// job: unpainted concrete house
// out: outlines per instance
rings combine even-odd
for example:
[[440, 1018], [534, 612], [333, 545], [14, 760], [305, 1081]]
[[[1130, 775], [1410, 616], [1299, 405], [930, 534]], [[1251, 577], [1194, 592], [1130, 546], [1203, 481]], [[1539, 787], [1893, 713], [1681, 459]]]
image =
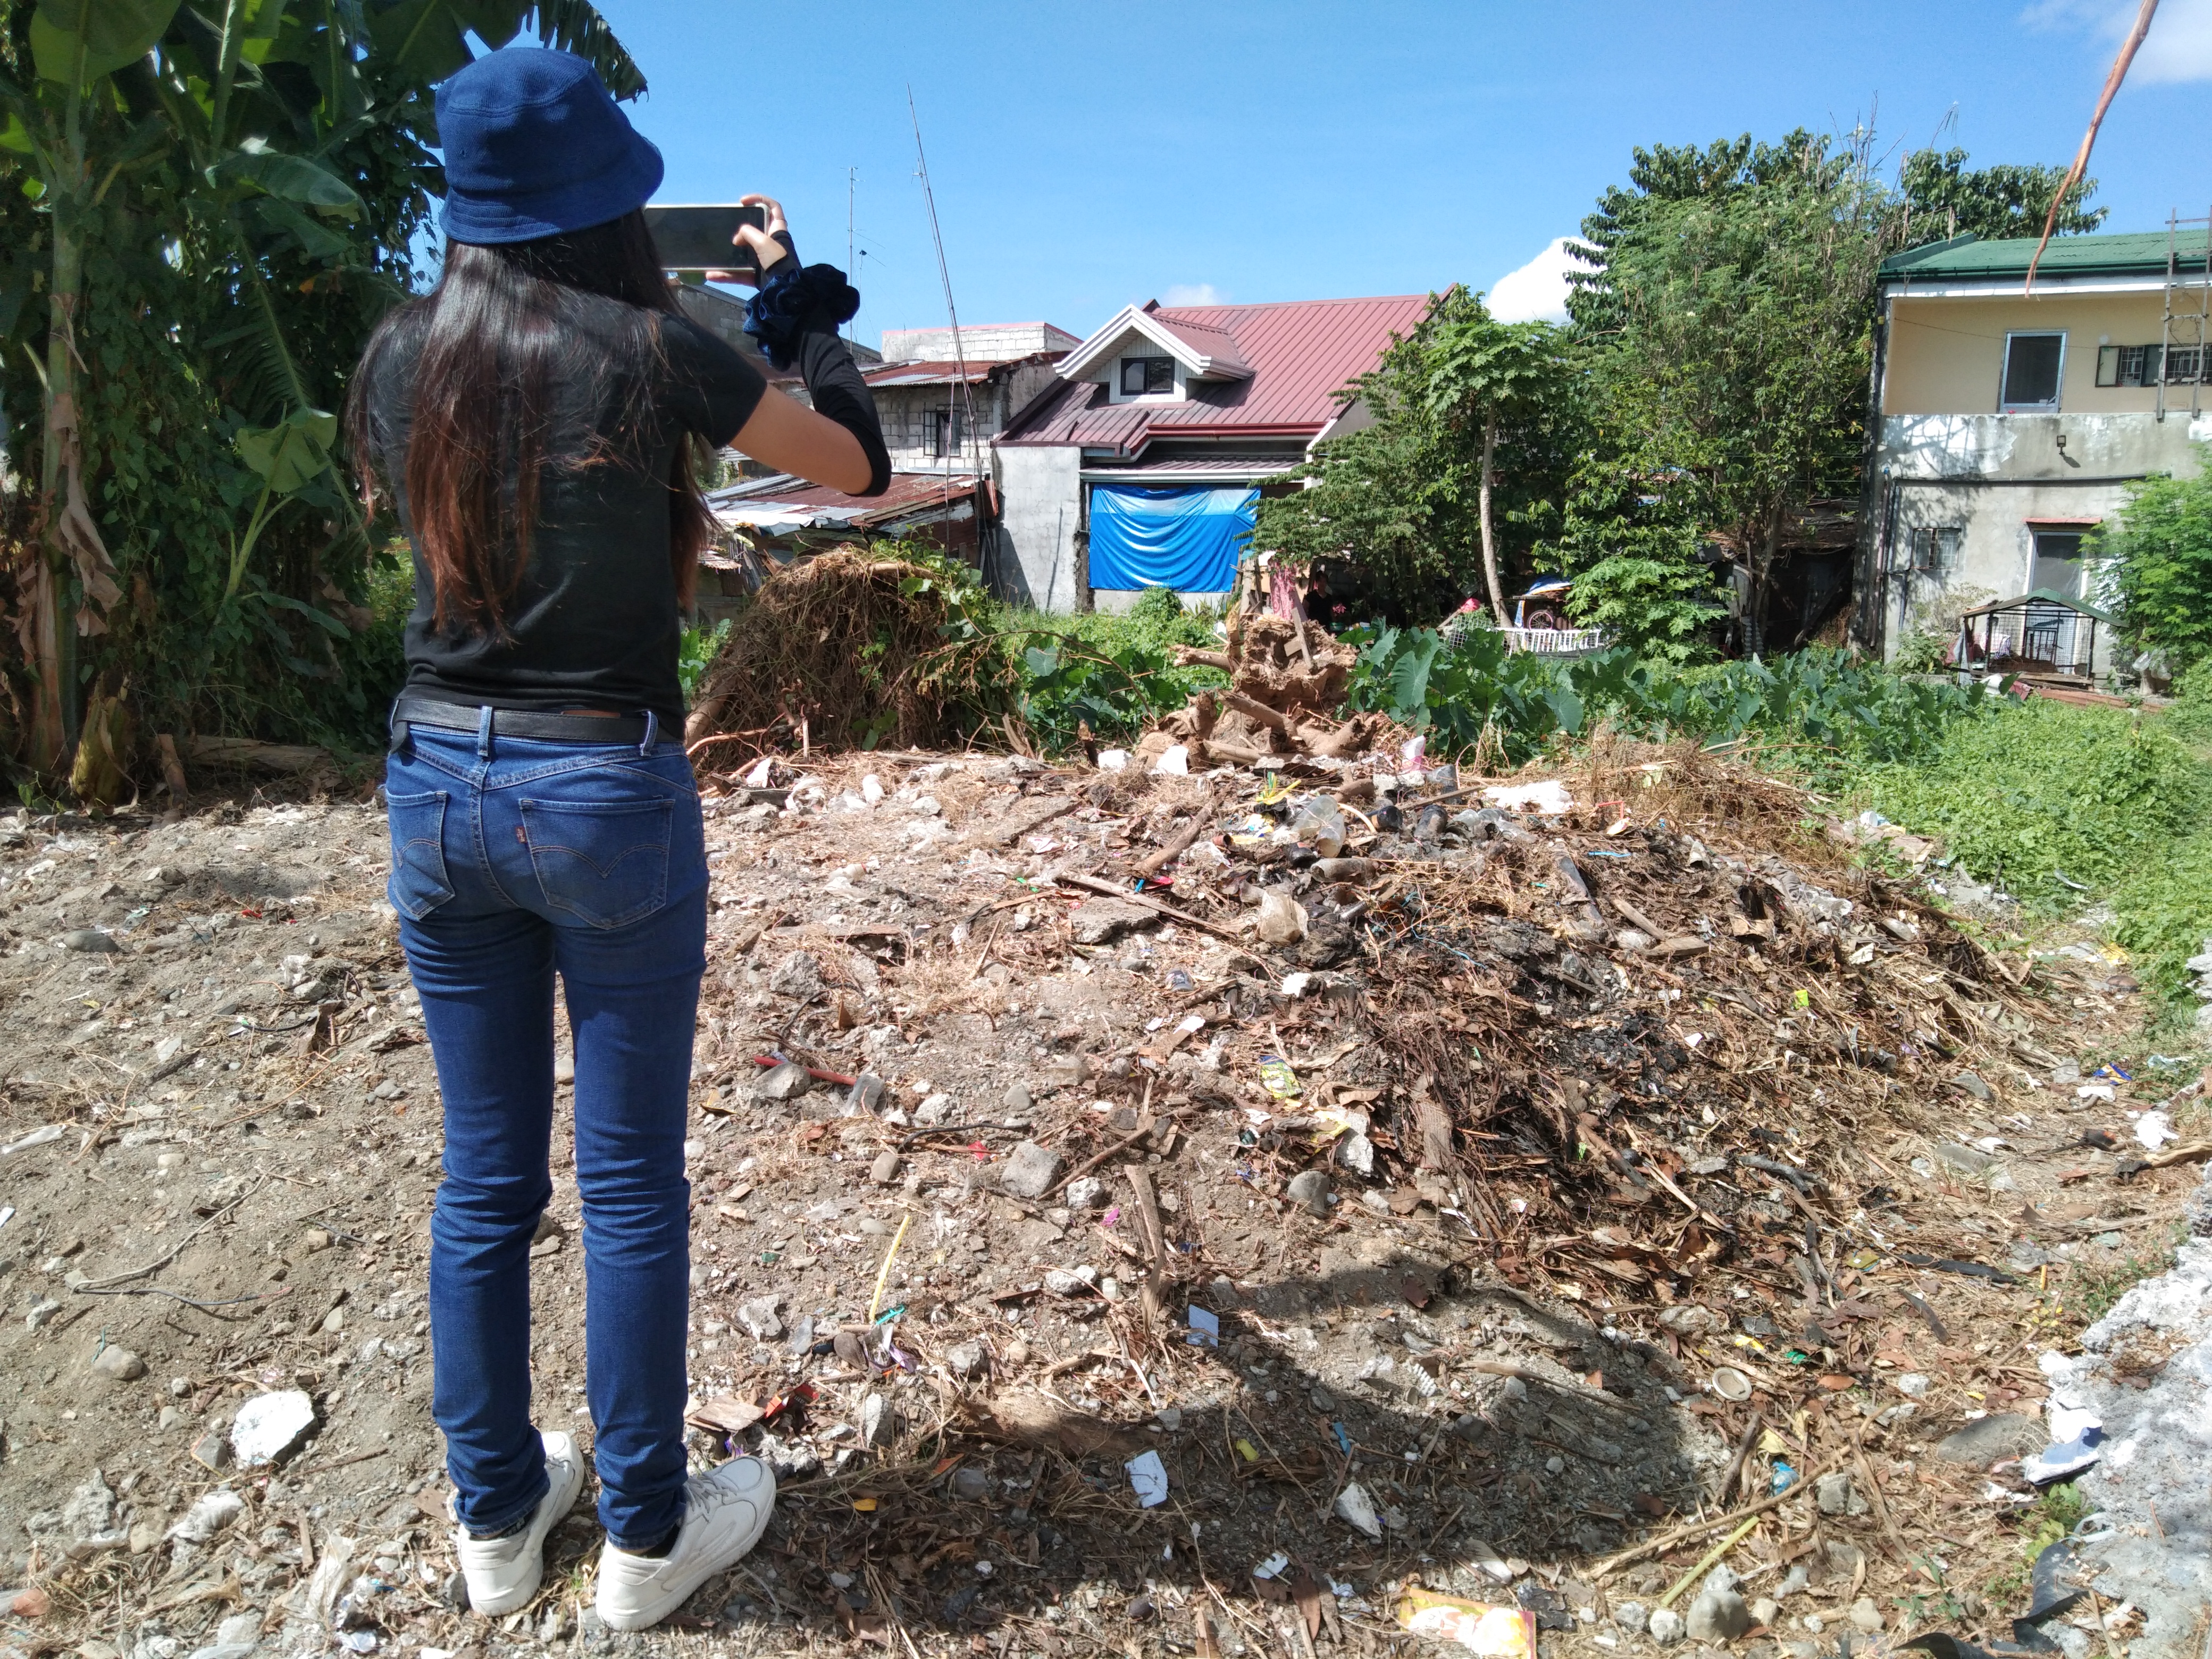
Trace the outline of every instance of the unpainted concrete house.
[[1365, 407], [1335, 395], [1376, 366], [1394, 337], [1410, 333], [1429, 308], [1425, 295], [1238, 306], [1127, 307], [1059, 360], [1050, 385], [991, 444], [991, 467], [999, 501], [992, 580], [1008, 597], [1048, 610], [1121, 607], [1147, 586], [1168, 586], [1188, 596], [1216, 596], [1228, 590], [1261, 494], [1297, 487], [1285, 479], [1321, 439], [1368, 423]]
[[[2094, 606], [2098, 574], [2086, 567], [2084, 536], [2117, 517], [2130, 484], [2154, 473], [2194, 474], [2201, 464], [2197, 444], [2212, 438], [2212, 272], [2203, 230], [2076, 236], [2053, 240], [2043, 254], [2032, 295], [2025, 289], [2033, 239], [1980, 241], [1968, 236], [1894, 255], [1880, 273], [1881, 315], [1876, 358], [1877, 428], [1867, 512], [1861, 516], [1860, 624], [1866, 643], [1893, 657], [1915, 630], [1954, 634], [1962, 611], [2036, 595], [2014, 632], [2049, 641], [2055, 664], [2110, 673], [2111, 629], [2099, 629], [2094, 663], [2070, 664], [2077, 629], [2070, 601]], [[2044, 644], [2013, 640], [2017, 653], [2044, 652]]]

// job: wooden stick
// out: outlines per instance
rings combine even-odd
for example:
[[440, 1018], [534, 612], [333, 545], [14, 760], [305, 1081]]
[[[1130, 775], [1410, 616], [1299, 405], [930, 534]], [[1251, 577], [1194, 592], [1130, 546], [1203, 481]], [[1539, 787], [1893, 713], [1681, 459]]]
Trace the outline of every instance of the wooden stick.
[[1138, 877], [1148, 878], [1177, 858], [1204, 834], [1208, 823], [1209, 814], [1202, 811], [1194, 816], [1189, 825], [1157, 851], [1136, 861], [1133, 867]]
[[1940, 1586], [1941, 1582], [1935, 1574], [1907, 1552], [1887, 1507], [1882, 1491], [1866, 1459], [1863, 1449], [1863, 1428], [1853, 1442], [1853, 1454], [1857, 1471], [1868, 1489], [1867, 1497], [1897, 1561], [1912, 1569], [1930, 1583]]
[[1099, 878], [1065, 873], [1055, 878], [1061, 884], [1079, 887], [1123, 901], [1153, 912], [1176, 922], [1186, 924], [1242, 946], [1244, 941], [1238, 933]]
[[1813, 1484], [1832, 1469], [1824, 1466], [1785, 1490], [1741, 1510], [1687, 1523], [1614, 1556], [1595, 1567], [1591, 1577], [1600, 1581], [1620, 1567], [1664, 1552], [1683, 1542], [1765, 1513], [1796, 1498], [1811, 1498]]
[[1133, 1146], [1154, 1133], [1160, 1122], [1179, 1120], [1195, 1107], [1184, 1107], [1170, 1111], [1092, 1156], [1064, 1176], [1048, 1191], [1047, 1197], [1056, 1194], [1109, 1158]]

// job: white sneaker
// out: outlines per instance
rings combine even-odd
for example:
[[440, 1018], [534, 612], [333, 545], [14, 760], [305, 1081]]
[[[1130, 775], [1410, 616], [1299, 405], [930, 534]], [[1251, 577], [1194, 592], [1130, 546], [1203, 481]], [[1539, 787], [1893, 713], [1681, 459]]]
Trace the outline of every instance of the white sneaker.
[[775, 1488], [773, 1473], [760, 1459], [743, 1456], [688, 1480], [685, 1511], [676, 1540], [665, 1557], [646, 1557], [619, 1549], [610, 1541], [603, 1548], [598, 1579], [597, 1611], [603, 1623], [612, 1631], [632, 1632], [649, 1627], [676, 1610], [702, 1583], [745, 1555], [759, 1540], [771, 1516]]
[[524, 1530], [498, 1539], [476, 1540], [457, 1528], [456, 1549], [472, 1609], [481, 1614], [497, 1617], [521, 1607], [536, 1595], [542, 1579], [544, 1544], [548, 1533], [574, 1506], [583, 1486], [584, 1466], [574, 1437], [563, 1431], [541, 1432], [549, 1489]]

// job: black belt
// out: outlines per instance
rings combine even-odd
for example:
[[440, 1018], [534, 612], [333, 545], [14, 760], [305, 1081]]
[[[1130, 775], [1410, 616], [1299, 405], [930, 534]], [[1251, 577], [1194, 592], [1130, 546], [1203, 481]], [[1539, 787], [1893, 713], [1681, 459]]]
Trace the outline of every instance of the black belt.
[[650, 732], [659, 735], [659, 726], [643, 716], [594, 715], [481, 707], [404, 697], [395, 706], [392, 725], [395, 741], [404, 735], [403, 726], [417, 725], [475, 734], [483, 731], [485, 714], [490, 716], [490, 732], [495, 735], [568, 743], [642, 746]]

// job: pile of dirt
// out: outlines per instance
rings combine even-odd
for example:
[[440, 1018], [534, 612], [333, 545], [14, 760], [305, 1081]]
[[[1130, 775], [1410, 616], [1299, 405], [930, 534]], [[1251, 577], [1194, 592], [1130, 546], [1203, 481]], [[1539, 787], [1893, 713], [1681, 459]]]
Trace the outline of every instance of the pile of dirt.
[[1231, 677], [1229, 689], [1201, 691], [1182, 710], [1166, 717], [1137, 744], [1136, 756], [1148, 764], [1174, 745], [1183, 745], [1193, 768], [1222, 763], [1250, 764], [1271, 757], [1337, 757], [1366, 751], [1389, 730], [1387, 718], [1372, 713], [1339, 718], [1358, 653], [1315, 623], [1295, 621], [1255, 607], [1238, 606], [1230, 614], [1224, 652], [1177, 645], [1174, 651], [1178, 665], [1216, 667]]
[[[1914, 896], [1845, 862], [1802, 794], [1688, 752], [1615, 746], [1568, 775], [1475, 781], [1329, 761], [1185, 777], [1054, 768], [1013, 757], [884, 755], [817, 762], [768, 801], [737, 787], [708, 799], [712, 919], [691, 1103], [693, 1456], [755, 1452], [779, 1468], [777, 1516], [761, 1547], [633, 1650], [706, 1657], [866, 1642], [915, 1655], [1394, 1651], [1407, 1585], [1521, 1605], [1545, 1626], [1547, 1655], [1656, 1654], [1645, 1611], [1726, 1538], [1743, 1606], [1792, 1650], [1937, 1616], [1984, 1640], [2025, 1606], [2016, 1461], [2047, 1388], [2037, 1357], [2080, 1325], [2080, 1288], [2158, 1244], [2193, 1172], [2142, 1167], [2124, 1112], [2155, 1105], [2151, 1083], [2081, 1078], [2124, 1039], [2133, 983], [2098, 952], [2051, 958], [2026, 982]], [[499, 1626], [454, 1607], [422, 1291], [440, 1140], [435, 1076], [380, 888], [383, 823], [372, 804], [324, 801], [106, 823], [0, 820], [0, 1575], [27, 1652], [280, 1652], [612, 1650], [589, 1612], [599, 1533], [587, 1504], [553, 1533], [540, 1598]], [[556, 1098], [552, 1200], [531, 1255], [538, 1420], [591, 1432], [583, 1399], [584, 1222], [566, 1083]], [[228, 1462], [240, 1430], [306, 1401], [304, 1443], [255, 1468]]]
[[961, 743], [994, 681], [998, 659], [957, 638], [951, 590], [933, 572], [916, 564], [847, 545], [776, 568], [755, 594], [706, 675], [687, 725], [687, 740], [696, 751], [712, 738], [711, 764], [726, 768], [751, 754], [786, 750], [936, 746]]

